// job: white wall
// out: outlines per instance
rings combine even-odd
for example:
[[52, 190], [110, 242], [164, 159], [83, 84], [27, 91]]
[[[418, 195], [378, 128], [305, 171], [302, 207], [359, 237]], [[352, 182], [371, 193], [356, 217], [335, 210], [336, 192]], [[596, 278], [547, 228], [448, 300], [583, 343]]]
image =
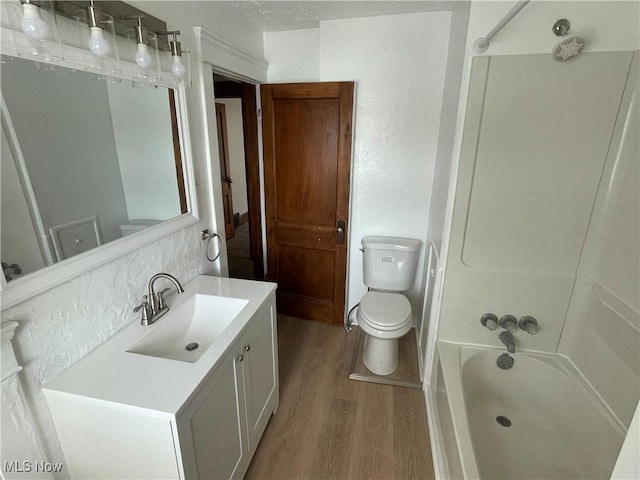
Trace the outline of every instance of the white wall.
[[221, 103], [225, 105], [229, 154], [230, 172], [233, 182], [231, 186], [232, 191], [233, 213], [238, 213], [243, 214], [248, 212], [248, 205], [245, 160], [242, 106], [242, 100], [239, 98], [230, 98], [228, 99], [216, 99], [216, 103]]
[[131, 82], [107, 83], [107, 89], [116, 147], [128, 217], [129, 220], [142, 219], [166, 220], [180, 214], [180, 200], [177, 186], [172, 127], [168, 93], [166, 89], [149, 89], [133, 87]]
[[[49, 461], [64, 461], [41, 389], [43, 385], [126, 325], [139, 319], [130, 309], [144, 292], [146, 283], [151, 275], [160, 271], [169, 271], [185, 282], [204, 270], [209, 270], [198, 234], [204, 224], [200, 223], [157, 241], [136, 251], [100, 266], [66, 284], [56, 287], [2, 312], [2, 320], [15, 320], [20, 324], [13, 342], [19, 362], [25, 369], [19, 374], [36, 419], [36, 428], [44, 442]], [[226, 40], [261, 58], [262, 54], [262, 32], [250, 28], [242, 22], [217, 11], [215, 3], [201, 2], [155, 2], [130, 2], [139, 8], [167, 20], [169, 29], [181, 29], [184, 48], [195, 49], [193, 27], [199, 25], [217, 33]], [[191, 134], [194, 151], [201, 152], [203, 139], [198, 127], [203, 108], [198, 90], [187, 90], [190, 110]], [[200, 166], [209, 160], [195, 155], [199, 185], [207, 185]]]
[[320, 28], [296, 30], [277, 32], [264, 32], [264, 39], [265, 59], [269, 62], [268, 76], [269, 82], [285, 82], [289, 81], [304, 82], [318, 82], [320, 75], [319, 69], [320, 39]]
[[[265, 33], [265, 58], [270, 60], [269, 81], [303, 81], [312, 78], [315, 68], [310, 64], [302, 71], [277, 62], [308, 55], [309, 60], [317, 58], [312, 49], [315, 39], [319, 35], [318, 58], [318, 81], [356, 81], [356, 95], [353, 160], [351, 174], [352, 178], [348, 281], [348, 307], [355, 305], [366, 291], [362, 276], [362, 259], [359, 250], [361, 237], [365, 235], [381, 235], [402, 236], [426, 240], [430, 192], [435, 161], [446, 64], [450, 12], [435, 12], [327, 21], [320, 22], [319, 31]], [[408, 294], [416, 318], [421, 317], [421, 299], [424, 288], [422, 265], [423, 246], [414, 286]], [[290, 46], [285, 56], [271, 50], [286, 43]], [[296, 52], [292, 38], [300, 41], [301, 48]]]

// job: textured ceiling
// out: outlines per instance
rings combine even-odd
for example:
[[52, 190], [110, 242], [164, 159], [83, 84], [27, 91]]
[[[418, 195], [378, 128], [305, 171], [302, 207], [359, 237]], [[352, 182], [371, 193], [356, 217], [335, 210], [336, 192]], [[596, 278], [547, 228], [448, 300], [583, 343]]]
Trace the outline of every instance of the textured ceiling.
[[460, 0], [442, 1], [399, 0], [393, 1], [373, 0], [334, 1], [330, 0], [302, 1], [293, 0], [273, 1], [244, 0], [240, 1], [221, 2], [225, 8], [233, 9], [248, 21], [263, 31], [277, 31], [315, 28], [319, 26], [319, 21], [328, 20], [421, 12], [451, 10], [461, 4]]

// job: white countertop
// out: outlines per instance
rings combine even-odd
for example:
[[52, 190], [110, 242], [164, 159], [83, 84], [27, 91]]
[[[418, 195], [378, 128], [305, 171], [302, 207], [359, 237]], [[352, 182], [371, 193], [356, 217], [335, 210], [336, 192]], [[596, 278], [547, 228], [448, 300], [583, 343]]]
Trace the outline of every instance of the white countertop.
[[171, 320], [171, 312], [158, 320], [154, 325], [142, 327], [139, 321], [133, 322], [61, 374], [44, 387], [44, 394], [54, 396], [81, 396], [104, 402], [126, 405], [175, 415], [197, 388], [217, 362], [238, 337], [248, 322], [276, 288], [277, 284], [200, 275], [184, 285], [185, 294], [179, 295], [174, 292], [167, 297], [169, 307], [178, 306], [194, 294], [203, 294], [246, 299], [248, 303], [226, 329], [223, 333], [195, 363], [179, 361], [127, 352], [129, 348], [162, 323]]

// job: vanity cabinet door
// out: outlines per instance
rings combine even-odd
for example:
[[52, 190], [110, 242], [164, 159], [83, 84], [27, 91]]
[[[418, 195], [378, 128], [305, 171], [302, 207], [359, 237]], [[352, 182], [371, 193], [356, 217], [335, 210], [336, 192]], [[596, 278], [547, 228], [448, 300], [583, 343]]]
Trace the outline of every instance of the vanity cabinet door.
[[178, 420], [178, 431], [185, 475], [186, 478], [211, 479], [221, 479], [242, 478], [250, 461], [245, 434], [245, 423], [244, 396], [241, 363], [238, 344], [223, 360]]
[[275, 306], [271, 302], [258, 314], [243, 337], [242, 344], [244, 359], [242, 364], [245, 394], [245, 402], [247, 421], [247, 428], [250, 451], [254, 451], [256, 447], [272, 413], [277, 408], [279, 399], [278, 390], [278, 373], [277, 358], [276, 317]]

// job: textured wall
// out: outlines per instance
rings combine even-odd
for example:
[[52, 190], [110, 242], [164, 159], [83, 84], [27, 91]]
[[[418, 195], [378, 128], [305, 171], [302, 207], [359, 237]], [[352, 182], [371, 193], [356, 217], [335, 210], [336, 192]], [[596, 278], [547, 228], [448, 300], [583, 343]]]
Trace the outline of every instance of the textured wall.
[[204, 253], [196, 225], [178, 232], [89, 272], [3, 312], [1, 320], [12, 320], [19, 323], [13, 342], [18, 362], [24, 369], [20, 374], [26, 395], [32, 407], [40, 433], [52, 461], [62, 461], [62, 456], [46, 402], [41, 390], [45, 384], [131, 322], [138, 320], [138, 314], [132, 313], [132, 307], [138, 303], [145, 292], [148, 279], [155, 273], [162, 271], [173, 273], [183, 284], [202, 271]]
[[319, 55], [320, 33], [319, 28], [275, 32], [264, 32], [265, 58], [269, 63], [268, 76], [270, 82], [283, 82], [295, 80], [301, 82], [316, 82], [319, 78]]
[[[351, 175], [352, 179], [348, 279], [348, 307], [355, 305], [366, 291], [362, 275], [362, 256], [359, 250], [361, 237], [365, 235], [406, 236], [426, 241], [429, 203], [436, 152], [445, 75], [450, 18], [450, 12], [432, 12], [388, 16], [322, 21], [319, 29], [289, 32], [271, 32], [265, 35], [265, 58], [270, 59], [269, 80], [281, 82], [308, 80], [313, 77], [318, 60], [318, 81], [356, 81], [354, 145]], [[414, 285], [409, 294], [415, 318], [420, 318], [424, 285], [422, 266], [423, 247]], [[303, 68], [287, 61], [306, 57], [308, 64]]]
[[414, 318], [420, 318], [424, 291], [423, 257], [425, 252], [429, 206], [436, 156], [449, 36], [450, 12], [430, 12], [366, 18], [328, 21], [320, 23], [320, 81], [356, 80], [356, 102], [352, 177], [348, 293], [349, 308], [358, 303], [366, 291], [362, 275], [362, 256], [359, 251], [361, 238], [365, 235], [384, 235], [415, 238], [423, 242], [413, 288], [406, 294], [411, 302]]

